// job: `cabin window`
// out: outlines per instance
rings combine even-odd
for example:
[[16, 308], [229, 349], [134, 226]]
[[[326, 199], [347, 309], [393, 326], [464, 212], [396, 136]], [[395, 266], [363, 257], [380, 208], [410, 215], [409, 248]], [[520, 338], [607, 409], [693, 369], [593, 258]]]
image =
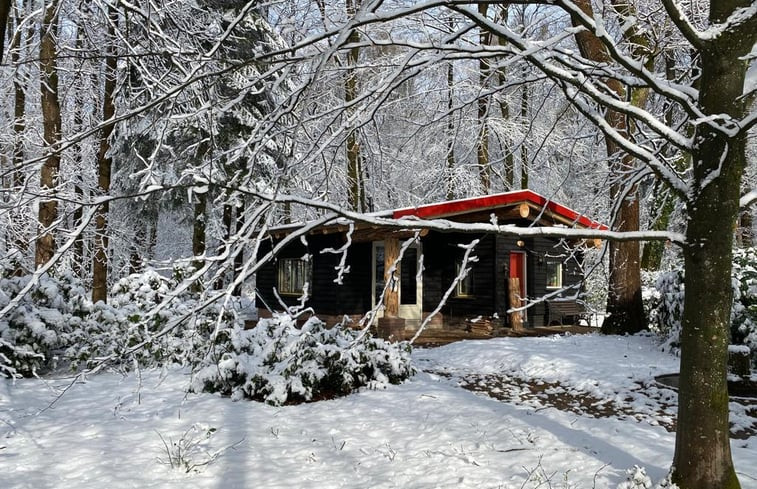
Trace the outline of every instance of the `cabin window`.
[[288, 295], [302, 295], [306, 285], [311, 282], [311, 264], [309, 260], [305, 260], [301, 258], [282, 258], [278, 260], [278, 293]]
[[[473, 294], [473, 275], [471, 269], [466, 276], [459, 281], [456, 286], [455, 293], [455, 297], [471, 297]], [[461, 270], [463, 265], [461, 258], [460, 260], [456, 262], [455, 271], [455, 277], [459, 276]], [[470, 261], [467, 266], [470, 267]]]
[[546, 275], [547, 281], [546, 285], [548, 289], [555, 289], [562, 288], [562, 263], [558, 262], [547, 262], [546, 267]]

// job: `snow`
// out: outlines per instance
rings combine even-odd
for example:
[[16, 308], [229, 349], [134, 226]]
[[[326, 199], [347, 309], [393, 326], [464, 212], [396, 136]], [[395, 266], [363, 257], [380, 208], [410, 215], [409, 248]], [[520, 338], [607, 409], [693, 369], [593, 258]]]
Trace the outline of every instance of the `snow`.
[[741, 354], [748, 355], [750, 354], [750, 350], [749, 346], [745, 345], [729, 345], [728, 348], [728, 352], [734, 354]]
[[[59, 398], [71, 379], [0, 381], [0, 470], [3, 488], [101, 487], [180, 488], [254, 487], [383, 488], [534, 488], [552, 477], [552, 487], [617, 487], [631, 477], [659, 480], [666, 476], [673, 455], [674, 435], [652, 420], [668, 416], [649, 411], [659, 397], [644, 395], [649, 392], [675, 397], [669, 390], [653, 386], [652, 376], [677, 371], [677, 358], [659, 351], [656, 339], [650, 336], [623, 337], [587, 335], [538, 338], [508, 338], [458, 343], [435, 349], [419, 349], [412, 353], [417, 367], [424, 370], [410, 381], [380, 390], [365, 390], [340, 399], [293, 406], [278, 407], [206, 394], [185, 394], [191, 378], [187, 371], [175, 369], [143, 371], [139, 374], [103, 373], [76, 383]], [[461, 388], [458, 381], [468, 375], [509, 375], [556, 385], [555, 390], [586, 393], [648, 411], [640, 417], [595, 417], [556, 408], [537, 401], [505, 402]], [[757, 489], [757, 444], [754, 437], [732, 441], [733, 454], [743, 489]], [[164, 441], [171, 447], [181, 446], [189, 465], [211, 461], [188, 472], [170, 467]], [[738, 423], [748, 422], [746, 410], [733, 409]]]

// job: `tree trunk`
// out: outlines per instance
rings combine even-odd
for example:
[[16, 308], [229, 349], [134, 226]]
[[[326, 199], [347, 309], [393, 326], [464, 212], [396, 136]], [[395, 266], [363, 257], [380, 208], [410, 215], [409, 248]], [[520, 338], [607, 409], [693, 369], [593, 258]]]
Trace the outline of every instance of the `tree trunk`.
[[[218, 250], [218, 256], [223, 255], [229, 248], [230, 244], [230, 240], [234, 231], [233, 228], [233, 221], [234, 207], [229, 203], [227, 198], [227, 203], [223, 204], [222, 221], [223, 236], [221, 244]], [[225, 270], [221, 276], [212, 286], [217, 290], [225, 288], [233, 279], [233, 271]]]
[[[12, 185], [17, 192], [24, 188], [25, 176], [22, 168], [25, 155], [23, 142], [26, 123], [25, 105], [26, 101], [26, 88], [24, 84], [24, 78], [17, 70], [14, 74], [13, 82], [14, 88], [14, 117], [13, 130], [14, 136], [13, 143], [14, 147], [12, 161], [13, 170]], [[24, 264], [28, 249], [28, 244], [25, 234], [27, 226], [23, 208], [17, 204], [10, 212], [11, 227], [10, 231], [14, 235], [8, 240], [19, 252], [19, 256], [13, 260], [14, 264], [14, 275], [21, 276], [27, 273]], [[18, 29], [14, 34], [9, 47], [12, 67], [19, 66], [22, 51], [28, 41], [28, 37], [24, 41], [22, 31]], [[15, 8], [15, 26], [20, 28], [21, 18], [20, 8]], [[30, 34], [31, 27], [26, 32]]]
[[[114, 102], [117, 60], [115, 50], [115, 26], [119, 20], [116, 8], [112, 6], [108, 8], [108, 42], [111, 43], [105, 62], [104, 76], [105, 80], [103, 98], [103, 119], [106, 123], [102, 130], [100, 138], [100, 147], [98, 153], [98, 184], [101, 195], [105, 197], [109, 195], [111, 182], [112, 158], [107, 154], [110, 148], [109, 139], [113, 130], [113, 124], [107, 122], [115, 116], [115, 107]], [[108, 257], [107, 253], [109, 241], [107, 225], [108, 221], [109, 203], [105, 201], [100, 207], [95, 223], [95, 229], [93, 261], [93, 275], [92, 302], [100, 301], [107, 302]]]
[[204, 266], [204, 255], [206, 250], [206, 246], [207, 192], [195, 195], [197, 200], [194, 205], [193, 235], [192, 236], [192, 250], [194, 258], [192, 264], [196, 271], [200, 269]]
[[[351, 128], [347, 134], [346, 147], [348, 190], [348, 204], [352, 210], [360, 212], [365, 211], [365, 192], [359, 139], [357, 128]], [[354, 47], [348, 51], [345, 84], [345, 103], [349, 106], [357, 97], [357, 65], [360, 48]], [[354, 16], [356, 11], [359, 0], [348, 0], [346, 7], [348, 16]], [[347, 40], [349, 44], [360, 42], [360, 36], [358, 30], [352, 30]], [[354, 113], [354, 108], [349, 107], [347, 112], [350, 116]]]
[[[84, 162], [83, 141], [77, 141], [72, 146], [71, 150], [74, 162], [74, 193], [76, 202], [74, 202], [73, 223], [74, 229], [78, 229], [82, 222], [83, 218], [84, 198], [83, 181], [82, 174], [84, 170]], [[84, 234], [83, 232], [76, 235], [73, 247], [72, 268], [75, 275], [79, 278], [83, 280], [86, 274], [86, 269], [84, 261]], [[84, 110], [87, 105], [86, 96], [81, 88], [75, 97], [76, 105], [74, 108], [73, 132], [79, 132], [84, 131]], [[82, 28], [79, 27], [76, 46], [78, 52], [83, 52], [83, 37], [81, 32]], [[75, 78], [79, 84], [82, 78], [81, 73], [77, 73]]]
[[[500, 146], [504, 161], [504, 189], [507, 191], [514, 190], [515, 182], [515, 158], [512, 150], [511, 139], [507, 133], [500, 136]], [[500, 94], [499, 104], [502, 120], [507, 121], [510, 117], [510, 108], [505, 92]], [[500, 24], [507, 25], [509, 14], [509, 4], [501, 4], [497, 20]], [[503, 87], [507, 80], [507, 74], [504, 65], [497, 70], [498, 81], [499, 85]], [[506, 40], [502, 37], [498, 37], [497, 41], [500, 46], [505, 46]]]
[[[479, 96], [477, 101], [479, 129], [477, 155], [477, 161], [479, 169], [480, 182], [484, 194], [489, 194], [491, 190], [491, 173], [489, 149], [488, 110], [489, 100], [488, 96]], [[483, 93], [487, 84], [490, 69], [488, 61], [482, 56], [479, 61], [479, 75], [480, 89]], [[482, 47], [490, 44], [491, 40], [491, 35], [488, 30], [481, 29], [480, 38], [480, 44]], [[478, 3], [478, 11], [482, 16], [486, 16], [488, 12], [489, 2]]]
[[744, 209], [739, 216], [738, 235], [738, 245], [743, 248], [754, 247], [753, 216], [750, 209]]
[[5, 46], [5, 38], [6, 34], [7, 26], [9, 22], [11, 9], [11, 0], [0, 0], [0, 63], [1, 65], [4, 56]]
[[[666, 231], [668, 228], [670, 217], [674, 209], [674, 197], [668, 193], [660, 181], [656, 181], [652, 191], [653, 198], [652, 208], [657, 210], [657, 214], [649, 226], [651, 230], [660, 231]], [[665, 248], [667, 242], [661, 241], [649, 241], [644, 244], [641, 261], [641, 269], [649, 271], [656, 271], [660, 269]]]
[[[609, 246], [610, 268], [607, 311], [609, 315], [603, 324], [602, 331], [606, 333], [632, 333], [640, 331], [647, 326], [643, 308], [641, 289], [639, 242], [620, 242], [610, 241]], [[622, 198], [612, 227], [617, 231], [639, 231], [639, 202], [637, 189], [633, 188], [624, 197], [620, 195], [620, 183], [615, 183], [610, 190], [611, 199]], [[592, 32], [581, 30], [574, 35], [580, 51], [583, 57], [599, 63], [610, 63], [612, 59], [605, 46]], [[626, 156], [618, 163], [611, 164], [611, 170], [617, 180], [633, 169], [636, 163], [633, 158]], [[606, 118], [609, 124], [621, 134], [628, 134], [625, 116], [609, 109]], [[625, 98], [625, 90], [622, 84], [616, 79], [607, 79], [604, 83], [621, 98]], [[576, 0], [575, 4], [588, 16], [593, 17], [592, 0]], [[612, 158], [620, 154], [618, 146], [608, 138], [605, 138], [608, 157]], [[574, 18], [572, 22], [577, 27], [581, 22]]]
[[[521, 189], [529, 189], [528, 172], [529, 160], [528, 149], [525, 138], [521, 144], [520, 148], [521, 164]], [[524, 83], [521, 89], [521, 104], [520, 111], [521, 123], [528, 124], [529, 94], [528, 84]]]
[[[652, 208], [657, 211], [649, 227], [652, 231], [668, 231], [669, 220], [675, 208], [676, 198], [667, 188], [665, 182], [656, 178], [652, 192], [653, 199]], [[650, 241], [644, 243], [641, 261], [641, 269], [651, 271], [656, 271], [660, 269], [665, 248], [668, 243], [661, 241]], [[668, 50], [663, 53], [666, 79], [670, 81], [675, 81], [678, 75], [675, 66], [675, 58], [673, 53]], [[674, 127], [674, 118], [673, 110], [674, 104], [668, 101], [664, 106], [664, 122], [669, 127]], [[681, 171], [691, 164], [690, 155], [681, 155], [676, 168]], [[667, 157], [673, 156], [672, 149], [666, 152]]]
[[[609, 245], [609, 275], [607, 311], [608, 315], [602, 326], [602, 332], [608, 334], [632, 334], [646, 328], [646, 318], [644, 314], [641, 290], [640, 259], [640, 245], [638, 241], [619, 242], [611, 241]], [[638, 191], [634, 189], [618, 207], [618, 212], [612, 228], [616, 231], [623, 232], [639, 231], [639, 204]], [[622, 198], [618, 193], [618, 189], [611, 189], [611, 199]]]
[[[231, 281], [235, 280], [244, 267], [244, 250], [240, 250], [240, 253], [234, 258], [234, 266], [231, 275]], [[245, 216], [244, 209], [246, 208], [244, 198], [242, 201], [242, 205], [236, 208], [236, 229], [237, 231], [243, 227], [245, 222]], [[234, 295], [240, 296], [242, 292], [242, 284], [239, 284], [234, 290]]]
[[[735, 136], [725, 134], [706, 124], [697, 124], [694, 141], [693, 162], [694, 187], [690, 193], [693, 202], [688, 206], [689, 218], [684, 249], [686, 290], [681, 335], [681, 364], [677, 430], [673, 479], [682, 489], [732, 489], [740, 487], [732, 462], [729, 437], [727, 376], [727, 346], [730, 340], [730, 317], [732, 302], [731, 268], [732, 264], [733, 225], [738, 217], [741, 178], [746, 164], [744, 131]], [[737, 120], [744, 116], [745, 107], [742, 95], [747, 65], [743, 57], [752, 48], [756, 35], [736, 28], [736, 32], [726, 33], [704, 44], [700, 50], [701, 68], [699, 104], [705, 115], [727, 114]], [[747, 6], [748, 2], [732, 0], [713, 0], [710, 5], [710, 19], [713, 24], [722, 23], [736, 8]]]
[[40, 43], [41, 87], [41, 104], [43, 120], [43, 136], [46, 155], [40, 174], [40, 185], [43, 196], [39, 204], [38, 217], [40, 232], [36, 241], [35, 266], [39, 267], [51, 260], [56, 251], [55, 235], [51, 228], [58, 217], [58, 203], [54, 196], [58, 182], [61, 157], [58, 146], [61, 138], [61, 117], [59, 99], [56, 43], [58, 26], [58, 11], [59, 1], [51, 1], [44, 12]]
[[[399, 316], [399, 290], [400, 264], [399, 260], [400, 248], [400, 244], [398, 238], [386, 238], [384, 248], [384, 275], [385, 284], [389, 284], [386, 288], [384, 299], [384, 304], [385, 308], [384, 313], [384, 318], [395, 318]], [[395, 271], [390, 274], [392, 267], [396, 267]]]
[[[454, 64], [450, 60], [447, 65], [447, 93], [448, 97], [447, 104], [448, 113], [447, 116], [447, 138], [446, 177], [445, 181], [446, 185], [446, 196], [447, 200], [452, 200], [455, 196], [454, 172], [456, 164], [455, 157], [455, 127], [453, 115], [454, 101]], [[451, 16], [449, 20], [450, 33], [454, 30], [454, 22]]]
[[[508, 279], [508, 287], [509, 295], [508, 302], [510, 308], [521, 308], [523, 305], [523, 301], [520, 295], [521, 286], [519, 277], [512, 277]], [[523, 331], [523, 311], [521, 310], [510, 313], [509, 320], [510, 325], [513, 331]]]

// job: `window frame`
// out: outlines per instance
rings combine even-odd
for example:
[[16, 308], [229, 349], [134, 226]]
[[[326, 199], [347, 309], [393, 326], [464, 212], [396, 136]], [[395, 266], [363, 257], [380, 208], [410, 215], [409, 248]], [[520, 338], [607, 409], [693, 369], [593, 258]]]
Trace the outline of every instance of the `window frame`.
[[[280, 295], [293, 296], [300, 296], [304, 294], [305, 285], [308, 285], [308, 292], [312, 291], [312, 264], [311, 260], [300, 257], [285, 257], [277, 259], [277, 281], [276, 279], [277, 290]], [[284, 280], [284, 276], [288, 270], [291, 276], [288, 280]], [[283, 288], [286, 284], [287, 289]]]
[[[545, 264], [546, 289], [551, 290], [563, 289], [563, 263], [559, 261], [546, 261]], [[557, 272], [556, 276], [557, 280], [557, 285], [550, 285], [550, 279], [552, 278], [551, 267], [557, 267]]]
[[[458, 281], [455, 286], [455, 293], [454, 297], [465, 299], [474, 297], [473, 269], [469, 266], [470, 269], [465, 277]], [[455, 279], [459, 276], [463, 263], [461, 257], [455, 261]]]

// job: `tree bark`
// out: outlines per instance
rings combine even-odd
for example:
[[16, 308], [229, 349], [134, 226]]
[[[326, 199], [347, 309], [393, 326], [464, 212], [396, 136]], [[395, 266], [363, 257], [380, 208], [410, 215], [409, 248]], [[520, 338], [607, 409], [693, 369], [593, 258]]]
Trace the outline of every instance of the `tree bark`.
[[739, 216], [738, 233], [738, 245], [743, 248], [754, 247], [753, 218], [752, 213], [750, 209], [744, 209]]
[[[105, 80], [103, 98], [103, 121], [107, 124], [103, 127], [100, 137], [100, 145], [98, 153], [98, 187], [102, 196], [109, 196], [111, 182], [112, 159], [108, 154], [110, 144], [109, 140], [113, 130], [113, 123], [108, 122], [115, 116], [115, 106], [114, 102], [117, 64], [115, 49], [115, 27], [118, 22], [118, 13], [115, 6], [110, 6], [108, 10], [109, 23], [107, 31], [108, 35], [109, 49], [105, 62], [104, 76]], [[93, 257], [93, 275], [92, 302], [100, 301], [107, 302], [108, 257], [107, 253], [109, 241], [107, 226], [108, 222], [109, 204], [106, 200], [100, 207], [95, 222], [95, 231]]]
[[[26, 116], [25, 112], [26, 98], [26, 87], [24, 83], [24, 77], [16, 70], [13, 77], [14, 93], [13, 153], [12, 162], [13, 169], [12, 186], [17, 192], [24, 188], [25, 178], [22, 168], [25, 156], [23, 140], [26, 126]], [[21, 276], [27, 273], [24, 264], [28, 248], [28, 242], [25, 235], [27, 226], [23, 208], [17, 206], [10, 211], [11, 227], [9, 231], [13, 234], [8, 241], [19, 251], [19, 255], [14, 259], [14, 275]], [[18, 67], [21, 59], [21, 51], [25, 49], [25, 44], [28, 40], [28, 36], [24, 40], [22, 30], [18, 29], [14, 34], [9, 47], [11, 66]], [[21, 18], [20, 7], [16, 7], [15, 12], [15, 25], [20, 26]], [[27, 34], [30, 35], [30, 29], [27, 29]]]
[[[446, 170], [446, 196], [447, 200], [452, 200], [455, 196], [455, 190], [454, 173], [456, 164], [455, 157], [455, 127], [453, 115], [454, 101], [454, 64], [450, 60], [447, 65], [447, 96], [448, 94], [447, 107], [448, 111], [447, 118], [447, 141]], [[454, 30], [454, 20], [450, 17], [449, 22], [450, 31]]]
[[196, 201], [194, 204], [194, 213], [192, 243], [192, 250], [194, 258], [192, 263], [193, 267], [197, 270], [201, 269], [204, 265], [204, 255], [206, 250], [206, 246], [207, 192], [196, 195]]
[[[399, 258], [400, 248], [399, 240], [396, 238], [388, 238], [385, 240], [384, 257], [384, 279], [386, 284], [390, 284], [386, 288], [384, 300], [385, 309], [384, 312], [384, 317], [389, 318], [395, 318], [399, 316], [399, 288], [400, 266]], [[390, 273], [392, 267], [397, 267], [394, 272]]]
[[[521, 189], [529, 189], [528, 172], [529, 161], [528, 148], [524, 139], [521, 144], [520, 148], [521, 164]], [[521, 89], [521, 104], [520, 111], [521, 123], [528, 124], [529, 94], [528, 84], [524, 83]]]
[[39, 204], [38, 217], [40, 232], [36, 241], [35, 266], [40, 267], [52, 259], [56, 250], [55, 234], [51, 228], [58, 217], [58, 203], [54, 196], [58, 184], [61, 155], [58, 147], [61, 139], [61, 118], [58, 85], [57, 50], [58, 12], [59, 1], [51, 2], [44, 11], [40, 43], [41, 87], [41, 104], [43, 120], [43, 136], [46, 155], [40, 174], [40, 185], [43, 196]]
[[[484, 194], [489, 194], [491, 190], [491, 173], [489, 149], [488, 111], [489, 99], [490, 97], [479, 95], [477, 102], [478, 110], [479, 133], [478, 137], [477, 158], [481, 186]], [[488, 82], [490, 68], [487, 60], [482, 56], [479, 61], [479, 75], [480, 89], [483, 93]], [[482, 47], [490, 44], [491, 40], [491, 35], [488, 30], [481, 29], [480, 38], [479, 42]], [[478, 3], [478, 12], [483, 16], [487, 16], [489, 5], [488, 2]]]
[[[732, 462], [729, 437], [727, 376], [727, 348], [730, 338], [730, 315], [732, 303], [731, 269], [732, 265], [733, 225], [738, 217], [741, 178], [746, 164], [744, 131], [739, 131], [735, 136], [724, 133], [707, 124], [697, 124], [694, 138], [693, 165], [694, 188], [690, 193], [692, 201], [688, 206], [689, 217], [684, 250], [686, 290], [681, 335], [681, 364], [677, 430], [673, 479], [682, 489], [731, 489], [740, 487]], [[704, 43], [700, 49], [701, 65], [699, 104], [705, 115], [727, 114], [736, 120], [743, 118], [746, 110], [742, 95], [746, 70], [744, 58], [757, 39], [753, 21]], [[713, 0], [710, 4], [710, 21], [714, 24], [721, 23], [738, 8], [748, 6], [749, 2], [738, 0]]]
[[11, 8], [11, 0], [0, 0], [0, 65], [4, 57], [5, 47], [5, 39], [7, 27], [9, 23]]
[[[234, 260], [234, 264], [231, 275], [231, 281], [235, 280], [244, 267], [244, 251], [243, 248]], [[244, 209], [247, 208], [244, 197], [242, 200], [242, 204], [236, 208], [236, 230], [238, 231], [244, 227], [245, 219], [245, 214]], [[234, 295], [241, 296], [242, 292], [242, 284], [239, 284], [234, 290]]]
[[[83, 179], [81, 175], [84, 170], [84, 164], [83, 141], [78, 141], [73, 144], [71, 149], [74, 162], [75, 162], [73, 182], [75, 199], [73, 217], [73, 226], [76, 230], [81, 224], [83, 219], [84, 198]], [[86, 269], [84, 259], [84, 233], [82, 232], [75, 237], [73, 248], [72, 268], [75, 275], [83, 280], [86, 274]], [[76, 104], [74, 108], [73, 126], [76, 133], [84, 130], [84, 110], [87, 105], [86, 96], [83, 90], [79, 90], [75, 98]], [[83, 52], [83, 37], [81, 33], [82, 27], [79, 27], [77, 39], [77, 52]], [[77, 73], [75, 78], [79, 84], [82, 79], [81, 73]]]
[[[608, 334], [632, 334], [646, 328], [646, 318], [644, 314], [641, 290], [640, 259], [640, 245], [638, 241], [609, 242], [609, 278], [607, 311], [608, 315], [602, 326], [602, 332]], [[613, 230], [621, 232], [639, 231], [639, 217], [640, 211], [638, 191], [634, 188], [618, 207], [618, 211], [613, 224]], [[623, 198], [617, 186], [611, 189], [611, 199]]]
[[[523, 306], [523, 302], [520, 296], [521, 285], [520, 284], [520, 279], [516, 277], [512, 277], [508, 279], [508, 287], [509, 295], [508, 302], [510, 308], [519, 308]], [[513, 331], [523, 331], [523, 311], [516, 311], [511, 313], [510, 314], [509, 321]]]
[[[646, 320], [643, 310], [641, 290], [640, 257], [640, 247], [638, 242], [634, 241], [619, 242], [611, 241], [609, 245], [610, 267], [607, 310], [608, 316], [602, 327], [603, 333], [618, 334], [638, 332], [646, 327]], [[610, 193], [611, 199], [621, 198], [612, 228], [617, 231], [639, 231], [639, 202], [637, 189], [633, 188], [621, 196], [622, 182], [617, 182], [611, 186]], [[612, 58], [607, 49], [592, 32], [581, 30], [575, 34], [576, 42], [583, 57], [599, 63], [612, 63]], [[620, 162], [611, 163], [611, 170], [617, 180], [636, 166], [633, 157], [624, 156]], [[621, 134], [629, 134], [625, 116], [609, 109], [606, 118], [610, 125]], [[621, 98], [625, 98], [625, 87], [616, 79], [606, 79], [605, 84]], [[593, 17], [592, 0], [577, 0], [573, 2], [588, 16]], [[610, 138], [605, 138], [608, 157], [612, 158], [620, 154], [620, 149]], [[573, 17], [572, 21], [575, 26], [580, 25], [580, 21]]]
[[[515, 182], [515, 158], [512, 149], [510, 136], [507, 132], [499, 137], [501, 152], [504, 159], [504, 189], [507, 191], [514, 190]], [[503, 121], [507, 121], [510, 117], [510, 107], [505, 93], [501, 93], [499, 101], [500, 110]], [[497, 15], [497, 22], [507, 26], [509, 14], [509, 4], [499, 4], [499, 12]], [[504, 87], [507, 80], [507, 75], [504, 65], [497, 69], [498, 84]], [[505, 46], [506, 40], [502, 37], [497, 37], [497, 41], [500, 46]]]
[[[674, 209], [674, 197], [667, 192], [663, 183], [659, 180], [655, 182], [652, 192], [653, 198], [652, 208], [657, 210], [657, 214], [649, 226], [651, 230], [660, 231], [666, 231], [668, 228], [670, 217]], [[649, 271], [656, 271], [660, 269], [666, 244], [664, 241], [652, 241], [644, 243], [641, 261], [641, 269]]]
[[[365, 211], [365, 193], [360, 146], [357, 128], [351, 128], [347, 134], [346, 147], [348, 190], [348, 203], [351, 209], [360, 212]], [[357, 65], [360, 50], [357, 46], [348, 50], [345, 84], [345, 103], [349, 106], [357, 97]], [[359, 0], [347, 0], [346, 8], [348, 16], [355, 16]], [[360, 42], [360, 33], [356, 30], [351, 30], [347, 42], [351, 44]], [[354, 113], [354, 108], [348, 108], [347, 113], [350, 115]]]

